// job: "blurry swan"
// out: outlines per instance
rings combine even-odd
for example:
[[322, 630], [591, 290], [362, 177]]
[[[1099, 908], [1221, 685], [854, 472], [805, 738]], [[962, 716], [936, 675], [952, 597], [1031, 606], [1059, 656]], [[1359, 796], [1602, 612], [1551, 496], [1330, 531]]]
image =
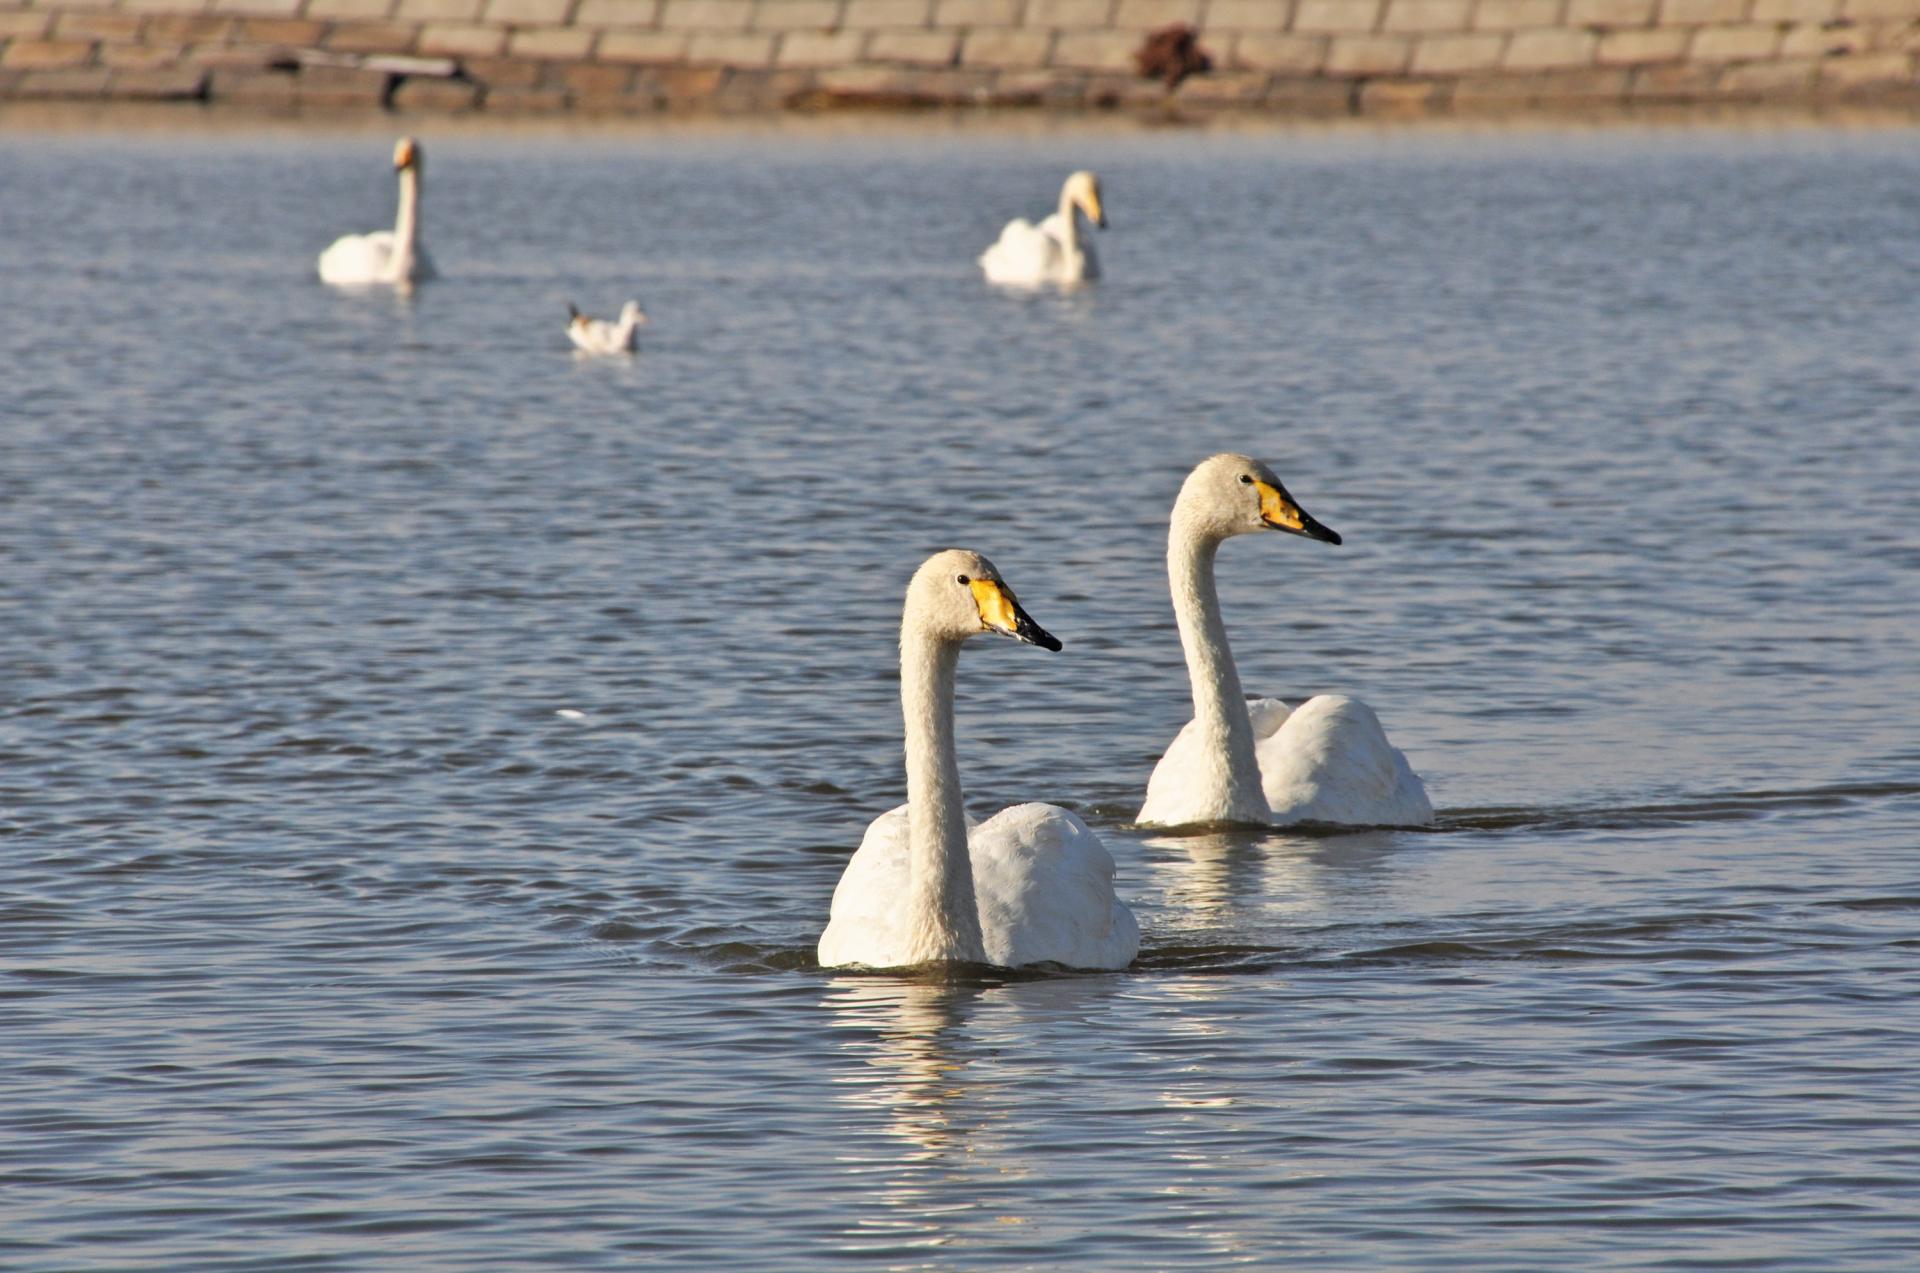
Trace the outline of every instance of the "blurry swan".
[[318, 259], [318, 273], [324, 283], [339, 286], [392, 285], [403, 289], [434, 276], [434, 268], [419, 240], [422, 149], [410, 136], [396, 142], [393, 163], [399, 175], [398, 211], [394, 230], [342, 236], [323, 252]]
[[623, 307], [617, 320], [611, 321], [591, 318], [581, 313], [572, 304], [568, 304], [569, 320], [566, 333], [578, 350], [590, 354], [615, 354], [635, 351], [637, 343], [637, 327], [649, 321], [637, 302], [630, 300]]
[[971, 826], [965, 816], [954, 741], [954, 681], [960, 646], [974, 636], [991, 631], [1054, 651], [1061, 645], [1026, 614], [989, 560], [967, 550], [947, 550], [933, 556], [916, 572], [908, 588], [901, 630], [901, 692], [905, 719], [908, 802], [874, 820], [837, 885], [817, 956], [823, 966], [899, 967], [935, 963], [970, 963], [1012, 967], [1048, 962], [1075, 968], [1125, 968], [1139, 948], [1137, 921], [1113, 893], [1114, 862], [1097, 836], [1072, 812], [1042, 803], [1021, 804]]
[[1244, 455], [1221, 454], [1204, 461], [1187, 477], [1172, 512], [1167, 562], [1174, 606], [1190, 677], [1195, 715], [1172, 742], [1151, 775], [1139, 823], [1169, 825], [1223, 822], [1279, 824], [1314, 822], [1369, 825], [1422, 825], [1432, 821], [1432, 804], [1402, 753], [1390, 744], [1374, 712], [1360, 700], [1338, 695], [1317, 695], [1293, 711], [1276, 699], [1245, 701], [1222, 621], [1214, 578], [1215, 552], [1224, 538], [1275, 529], [1338, 545], [1341, 538], [1302, 510], [1267, 466]]
[[1091, 243], [1082, 243], [1075, 209], [1083, 211], [1095, 227], [1106, 228], [1099, 178], [1085, 169], [1070, 175], [1061, 189], [1058, 210], [1036, 226], [1021, 217], [1008, 222], [999, 239], [977, 259], [991, 284], [1035, 286], [1051, 283], [1070, 284], [1098, 278], [1100, 271]]

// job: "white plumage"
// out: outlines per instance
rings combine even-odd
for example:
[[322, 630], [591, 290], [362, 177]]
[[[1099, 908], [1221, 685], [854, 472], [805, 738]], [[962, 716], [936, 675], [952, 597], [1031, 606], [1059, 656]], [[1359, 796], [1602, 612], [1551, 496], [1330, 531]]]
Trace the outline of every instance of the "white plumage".
[[629, 300], [623, 307], [616, 321], [589, 318], [569, 303], [568, 336], [578, 350], [586, 354], [602, 355], [634, 352], [637, 346], [637, 328], [649, 320], [636, 301]]
[[1030, 287], [1051, 284], [1070, 285], [1099, 278], [1099, 263], [1090, 242], [1082, 241], [1076, 212], [1083, 212], [1095, 226], [1105, 229], [1106, 223], [1099, 180], [1092, 172], [1082, 170], [1071, 174], [1062, 188], [1058, 209], [1036, 225], [1023, 218], [1015, 218], [1004, 227], [999, 239], [977, 259], [989, 283]]
[[320, 254], [317, 264], [320, 280], [334, 286], [390, 285], [404, 289], [434, 276], [435, 270], [420, 240], [420, 199], [424, 158], [422, 148], [411, 138], [401, 138], [396, 144], [393, 161], [400, 181], [395, 230], [342, 236]]
[[1421, 782], [1365, 702], [1341, 695], [1317, 695], [1294, 710], [1275, 698], [1245, 701], [1221, 617], [1212, 568], [1218, 544], [1232, 535], [1277, 529], [1336, 544], [1341, 539], [1300, 509], [1268, 467], [1244, 455], [1218, 455], [1205, 461], [1188, 477], [1173, 511], [1168, 552], [1170, 580], [1196, 711], [1155, 766], [1138, 822], [1157, 825], [1235, 822], [1282, 825], [1307, 822], [1359, 825], [1422, 825], [1432, 821], [1432, 808]]

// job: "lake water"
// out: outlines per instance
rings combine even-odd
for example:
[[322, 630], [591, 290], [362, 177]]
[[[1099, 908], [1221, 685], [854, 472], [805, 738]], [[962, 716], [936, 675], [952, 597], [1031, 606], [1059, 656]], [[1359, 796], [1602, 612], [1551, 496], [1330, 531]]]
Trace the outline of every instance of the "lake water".
[[[32, 131], [0, 133], [0, 555], [7, 619], [0, 641], [0, 1264], [10, 1269], [1041, 1268], [1901, 1269], [1920, 1243], [1920, 532], [1920, 151], [1909, 131], [1143, 134], [950, 130], [426, 135], [426, 235], [445, 277], [408, 301], [323, 290], [312, 259], [336, 234], [391, 224], [387, 134]], [[927, 552], [954, 543], [987, 552], [1065, 652], [978, 641], [960, 663], [961, 769], [976, 813], [1039, 797], [1079, 810], [1108, 842], [1145, 943], [1126, 973], [949, 981], [823, 972], [811, 959], [835, 881], [869, 819], [904, 798], [894, 645], [904, 581]], [[1165, 515], [1188, 467], [1219, 448], [1262, 455], [1345, 547], [1263, 536], [1222, 549], [1222, 600], [1249, 691], [1364, 696], [1425, 778], [1441, 817], [1433, 831], [1173, 836], [1130, 828], [1151, 764], [1190, 712], [1163, 569]], [[1078, 165], [1106, 182], [1105, 284], [1075, 296], [994, 294], [971, 263], [1009, 215], [1039, 215]], [[567, 301], [604, 315], [635, 295], [653, 315], [637, 359], [576, 362], [562, 332]]]

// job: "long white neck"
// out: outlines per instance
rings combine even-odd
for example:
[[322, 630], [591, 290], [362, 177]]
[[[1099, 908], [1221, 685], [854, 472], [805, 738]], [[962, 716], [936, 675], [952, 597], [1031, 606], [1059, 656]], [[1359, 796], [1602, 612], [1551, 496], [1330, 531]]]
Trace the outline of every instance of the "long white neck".
[[986, 962], [972, 873], [954, 737], [954, 681], [960, 644], [903, 630], [901, 663], [910, 835], [908, 902], [909, 962]]
[[1214, 575], [1214, 559], [1220, 540], [1186, 525], [1176, 512], [1169, 537], [1168, 564], [1173, 605], [1188, 669], [1204, 767], [1199, 776], [1200, 791], [1193, 793], [1223, 821], [1263, 822], [1271, 816], [1263, 791], [1251, 723], [1221, 615]]
[[631, 342], [640, 320], [640, 309], [630, 301], [622, 309], [615, 332], [615, 341], [626, 344]]
[[395, 228], [395, 250], [389, 267], [395, 281], [406, 281], [412, 279], [419, 227], [420, 177], [419, 168], [415, 165], [402, 169], [400, 173], [398, 209]]
[[1063, 187], [1059, 200], [1058, 213], [1062, 226], [1062, 238], [1067, 258], [1071, 260], [1078, 256], [1081, 251], [1076, 207], [1068, 187]]

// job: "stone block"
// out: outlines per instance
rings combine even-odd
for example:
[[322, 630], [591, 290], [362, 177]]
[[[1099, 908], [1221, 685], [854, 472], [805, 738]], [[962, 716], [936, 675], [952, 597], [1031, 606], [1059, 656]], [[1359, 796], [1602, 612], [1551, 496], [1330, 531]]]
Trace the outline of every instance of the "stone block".
[[1632, 68], [1629, 95], [1632, 100], [1681, 102], [1696, 101], [1716, 94], [1722, 67], [1718, 64], [1674, 63]]
[[210, 73], [203, 67], [183, 67], [116, 70], [109, 82], [109, 95], [117, 99], [152, 101], [177, 101], [198, 100], [205, 97]]
[[[1118, 0], [1111, 21], [1114, 26], [1136, 32], [1156, 29], [1174, 23], [1183, 23], [1197, 28], [1201, 26], [1203, 5], [1201, 0]], [[1286, 0], [1275, 0], [1282, 8]]]
[[1448, 32], [1467, 30], [1471, 15], [1471, 0], [1389, 0], [1382, 26], [1383, 31], [1398, 33]]
[[511, 87], [487, 85], [480, 101], [483, 110], [505, 114], [562, 112], [568, 108], [568, 100], [564, 90], [556, 88]]
[[1584, 66], [1593, 63], [1598, 41], [1594, 33], [1586, 30], [1556, 29], [1525, 30], [1514, 33], [1509, 40], [1504, 65], [1511, 70], [1541, 70]]
[[590, 53], [597, 34], [593, 31], [561, 26], [517, 29], [510, 35], [507, 48], [510, 56], [547, 60], [582, 59]]
[[1751, 61], [1773, 57], [1781, 42], [1782, 33], [1776, 24], [1743, 24], [1731, 26], [1702, 27], [1697, 29], [1688, 51], [1689, 58], [1696, 61]]
[[475, 83], [443, 78], [410, 76], [403, 79], [395, 89], [390, 100], [391, 108], [402, 111], [445, 112], [462, 112], [477, 109], [481, 103], [483, 88]]
[[1915, 77], [1912, 57], [1904, 53], [1885, 53], [1825, 59], [1820, 66], [1818, 83], [1822, 89], [1845, 92], [1913, 85]]
[[930, 29], [907, 29], [903, 30], [876, 30], [872, 34], [864, 54], [868, 60], [916, 65], [947, 66], [956, 63], [959, 47], [959, 38], [955, 32]]
[[14, 95], [21, 98], [56, 99], [97, 98], [105, 95], [112, 72], [103, 67], [68, 67], [40, 69], [22, 69], [13, 91]]
[[557, 82], [575, 97], [590, 96], [615, 96], [625, 94], [634, 79], [632, 66], [589, 61], [558, 67]]
[[575, 25], [611, 28], [651, 28], [657, 25], [660, 12], [660, 0], [581, 0], [573, 19]]
[[840, 0], [758, 0], [749, 22], [752, 29], [780, 32], [791, 31], [827, 30], [837, 27], [841, 7]]
[[482, 19], [490, 23], [508, 23], [531, 26], [541, 25], [552, 26], [562, 25], [568, 22], [577, 0], [487, 0]]
[[12, 37], [35, 38], [45, 35], [51, 27], [54, 14], [45, 10], [31, 11], [0, 11], [0, 40]]
[[1658, 20], [1663, 24], [1684, 24], [1693, 25], [1715, 23], [1739, 22], [1745, 19], [1752, 0], [1661, 0]]
[[839, 22], [840, 27], [851, 29], [879, 29], [925, 27], [929, 24], [933, 7], [932, 0], [846, 0]]
[[1749, 16], [1752, 21], [1825, 21], [1838, 16], [1841, 0], [1754, 0]]
[[210, 12], [245, 16], [292, 18], [298, 16], [303, 0], [209, 0], [208, 8]]
[[1657, 6], [1657, 0], [1569, 0], [1565, 21], [1568, 26], [1643, 27], [1652, 23]]
[[95, 48], [94, 41], [82, 39], [33, 39], [17, 38], [8, 42], [0, 59], [0, 65], [11, 69], [28, 70], [57, 69], [83, 67], [92, 62]]
[[186, 51], [182, 46], [167, 44], [110, 44], [102, 44], [98, 51], [98, 60], [101, 65], [128, 71], [147, 70], [169, 66], [186, 59]]
[[690, 36], [687, 58], [689, 64], [751, 67], [772, 65], [775, 39], [767, 34], [694, 31]]
[[1324, 69], [1327, 75], [1348, 77], [1401, 74], [1405, 71], [1411, 59], [1412, 41], [1405, 36], [1332, 36]]
[[1400, 80], [1377, 80], [1361, 84], [1357, 102], [1361, 114], [1413, 116], [1430, 114], [1445, 109], [1450, 103], [1452, 84], [1446, 81]]
[[1721, 77], [1718, 88], [1724, 94], [1753, 96], [1765, 99], [1804, 97], [1813, 91], [1820, 62], [1810, 57], [1728, 67]]
[[294, 72], [293, 68], [276, 65], [285, 59], [286, 50], [273, 46], [192, 45], [183, 50], [182, 60], [212, 70], [223, 69], [249, 71], [283, 70], [291, 78]]
[[275, 71], [237, 67], [216, 67], [210, 71], [207, 83], [207, 95], [212, 99], [246, 105], [290, 105], [297, 99], [295, 75]]
[[1642, 65], [1677, 60], [1683, 57], [1691, 34], [1689, 27], [1625, 29], [1604, 32], [1600, 37], [1595, 59], [1597, 64], [1605, 66]]
[[184, 14], [199, 12], [207, 7], [207, 0], [119, 0], [118, 9], [123, 12]]
[[1507, 35], [1495, 32], [1482, 32], [1428, 36], [1418, 40], [1414, 47], [1411, 70], [1415, 75], [1458, 75], [1493, 71], [1500, 67]]
[[1515, 30], [1550, 27], [1558, 23], [1561, 0], [1478, 0], [1471, 25], [1477, 30]]
[[687, 32], [667, 31], [609, 31], [601, 36], [596, 52], [601, 59], [629, 63], [676, 63], [685, 57], [690, 37]]
[[1023, 23], [1030, 27], [1066, 27], [1085, 28], [1105, 26], [1110, 20], [1115, 0], [1027, 0]]
[[1916, 6], [1913, 0], [1844, 0], [1843, 13], [1845, 17], [1856, 19], [1883, 18], [1896, 18], [1911, 19], [1920, 18], [1920, 6]]
[[56, 37], [64, 38], [130, 41], [138, 36], [144, 19], [138, 15], [94, 12], [65, 12], [58, 15], [53, 33]]
[[660, 18], [660, 26], [669, 29], [710, 32], [740, 32], [746, 30], [753, 13], [753, 0], [664, 0]]
[[1299, 0], [1291, 29], [1297, 33], [1362, 34], [1372, 32], [1378, 25], [1383, 5], [1382, 0]]
[[[234, 22], [234, 36], [237, 40], [288, 45], [292, 46], [317, 44], [325, 32], [325, 23], [301, 19], [248, 18]], [[179, 38], [195, 40], [212, 40], [224, 38], [224, 29], [208, 32], [196, 32]], [[225, 21], [199, 18], [183, 18], [174, 21], [199, 24]], [[153, 37], [161, 18], [149, 23], [149, 38]]]
[[[1094, 73], [1084, 77], [1081, 97], [1083, 108], [1097, 110], [1165, 109], [1174, 96], [1163, 82], [1132, 75]], [[1253, 85], [1255, 101], [1263, 90], [1268, 77], [1264, 75], [1240, 76], [1229, 72], [1207, 78], [1219, 80], [1222, 97], [1231, 97], [1241, 92], [1240, 82], [1244, 79]]]
[[382, 20], [388, 17], [395, 0], [308, 0], [302, 14], [309, 19], [340, 20]]
[[1351, 114], [1357, 111], [1356, 86], [1350, 81], [1277, 75], [1270, 83], [1262, 100], [1264, 108], [1272, 112], [1305, 117], [1331, 117]]
[[867, 38], [866, 32], [845, 32], [791, 31], [780, 37], [776, 61], [781, 67], [816, 67], [845, 65], [859, 61], [862, 48]]
[[1291, 20], [1291, 4], [1286, 0], [1210, 0], [1206, 10], [1204, 31], [1213, 32], [1278, 32], [1286, 30]]
[[934, 23], [940, 26], [1019, 26], [1023, 0], [935, 0]]
[[1628, 69], [1590, 69], [1558, 71], [1538, 75], [1531, 87], [1529, 100], [1542, 105], [1580, 106], [1600, 102], [1618, 102], [1626, 99], [1631, 73]]
[[429, 23], [422, 28], [416, 44], [417, 51], [422, 54], [461, 57], [486, 57], [499, 54], [505, 47], [506, 32], [501, 28], [470, 24], [439, 24]]
[[415, 21], [472, 22], [479, 18], [485, 0], [399, 0], [393, 14], [398, 19]]
[[815, 88], [813, 72], [802, 70], [741, 69], [730, 72], [705, 104], [709, 109], [724, 113], [756, 113], [786, 109]]
[[462, 69], [469, 77], [487, 86], [490, 90], [497, 87], [532, 87], [541, 81], [543, 64], [503, 57], [478, 56], [461, 59]]
[[1243, 34], [1236, 39], [1226, 65], [1232, 68], [1303, 74], [1318, 73], [1324, 67], [1329, 39], [1325, 36], [1277, 34]]
[[1049, 64], [1056, 67], [1123, 72], [1134, 69], [1133, 54], [1140, 42], [1136, 33], [1108, 30], [1062, 30], [1056, 37]]
[[343, 23], [335, 25], [326, 39], [326, 48], [343, 52], [367, 54], [387, 53], [402, 54], [414, 52], [421, 28], [412, 24], [371, 23]]
[[1009, 28], [984, 28], [974, 30], [967, 35], [962, 44], [961, 59], [962, 65], [1010, 69], [1024, 69], [1047, 65], [1054, 38], [1052, 31]]

